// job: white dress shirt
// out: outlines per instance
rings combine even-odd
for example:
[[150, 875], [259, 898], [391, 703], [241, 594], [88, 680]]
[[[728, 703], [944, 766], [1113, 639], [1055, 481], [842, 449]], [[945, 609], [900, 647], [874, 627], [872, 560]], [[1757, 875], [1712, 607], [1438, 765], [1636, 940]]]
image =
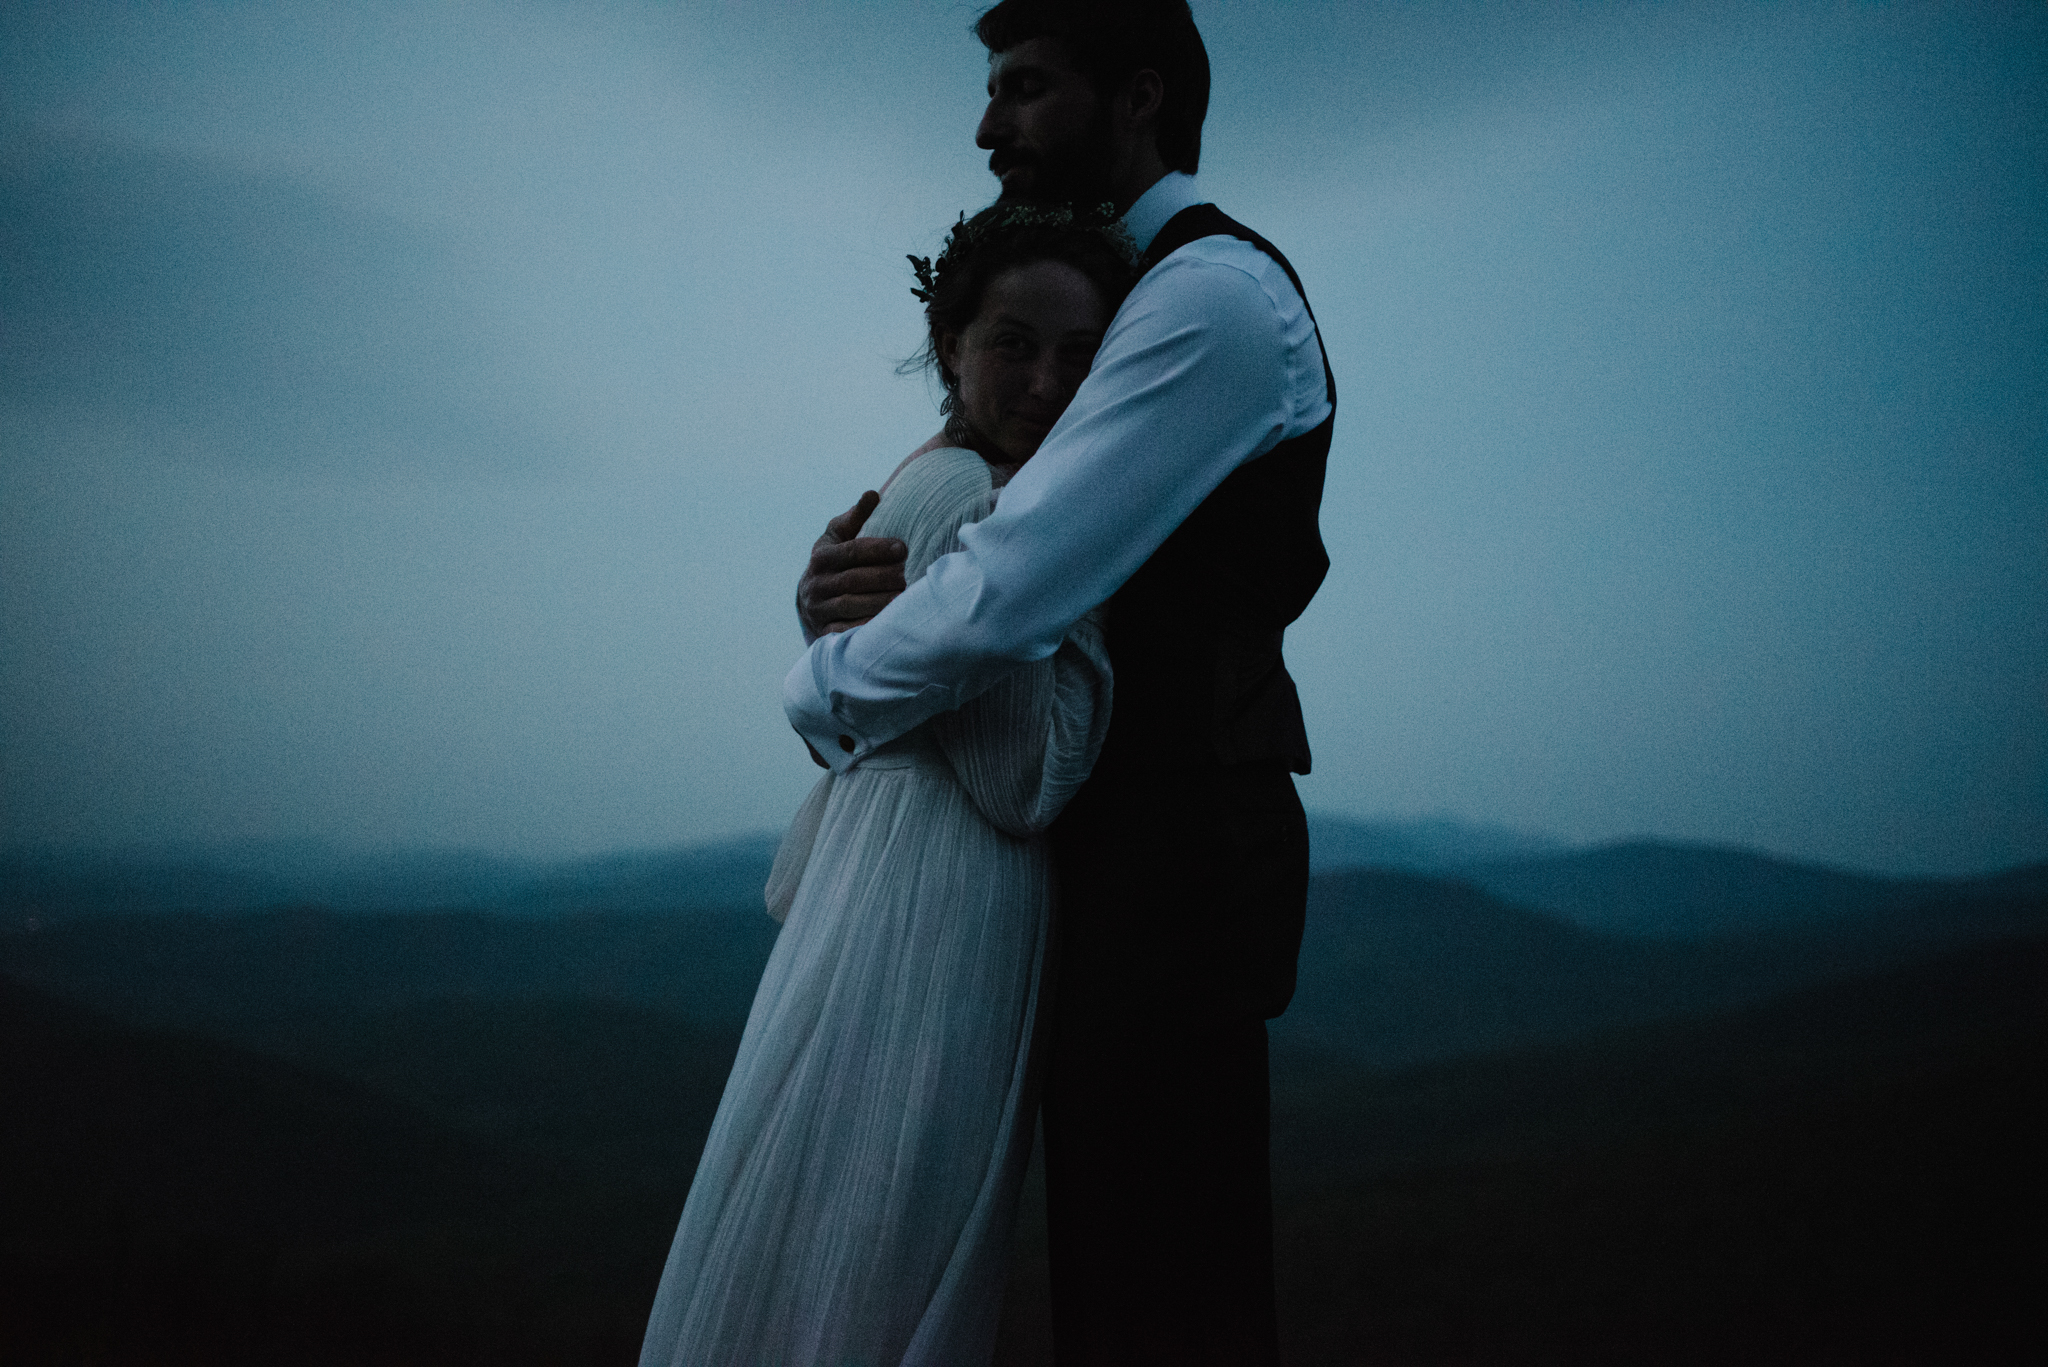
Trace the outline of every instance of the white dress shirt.
[[[943, 557], [870, 623], [816, 640], [785, 678], [785, 710], [790, 722], [839, 773], [934, 715], [962, 706], [1017, 665], [1050, 656], [1073, 623], [1112, 595], [1236, 467], [1319, 425], [1331, 413], [1319, 345], [1304, 301], [1276, 261], [1246, 241], [1215, 235], [1181, 246], [1140, 280], [1117, 313], [1075, 398], [1036, 452], [1007, 485], [991, 515], [961, 532], [962, 551]], [[1192, 177], [1176, 171], [1149, 188], [1123, 219], [1142, 251], [1177, 212], [1203, 202]]]

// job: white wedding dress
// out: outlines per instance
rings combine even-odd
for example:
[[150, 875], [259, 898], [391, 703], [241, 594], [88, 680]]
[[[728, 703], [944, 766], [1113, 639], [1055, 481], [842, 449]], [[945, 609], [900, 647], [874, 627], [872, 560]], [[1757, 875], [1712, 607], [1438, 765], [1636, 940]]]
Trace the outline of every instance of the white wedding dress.
[[[1031, 1139], [1029, 1059], [1054, 884], [1041, 833], [1089, 773], [1109, 720], [1110, 675], [1098, 621], [1080, 622], [1051, 659], [1019, 669], [983, 696], [882, 748], [849, 774], [822, 778], [785, 837], [768, 890], [771, 913], [787, 911], [784, 927], [765, 970], [659, 1286], [640, 1360], [643, 1367], [969, 1367], [990, 1361], [1007, 1270], [1011, 1225]], [[997, 495], [988, 465], [968, 450], [939, 449], [910, 462], [891, 483], [864, 532], [907, 541], [909, 579], [958, 546], [959, 528], [989, 513]]]

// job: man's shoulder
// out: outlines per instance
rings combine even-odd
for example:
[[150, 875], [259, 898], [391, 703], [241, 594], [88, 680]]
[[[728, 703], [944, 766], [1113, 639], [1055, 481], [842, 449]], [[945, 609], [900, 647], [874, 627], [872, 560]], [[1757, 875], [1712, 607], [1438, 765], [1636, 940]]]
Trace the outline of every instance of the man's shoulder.
[[1192, 206], [1171, 218], [1155, 239], [1151, 255], [1157, 261], [1189, 246], [1204, 242], [1214, 247], [1226, 242], [1236, 244], [1235, 250], [1263, 256], [1280, 264], [1283, 270], [1291, 270], [1291, 265], [1282, 251], [1254, 227], [1232, 216], [1213, 203], [1203, 202]]
[[1161, 267], [1180, 261], [1191, 259], [1225, 265], [1263, 275], [1268, 269], [1286, 272], [1277, 251], [1268, 251], [1252, 241], [1226, 234], [1213, 234], [1196, 238], [1180, 246], [1160, 263]]
[[1306, 311], [1306, 300], [1284, 260], [1252, 242], [1228, 234], [1211, 234], [1183, 243], [1166, 255], [1141, 283], [1173, 294], [1198, 296], [1208, 305], [1227, 307], [1233, 300], [1242, 308], [1259, 303], [1283, 315]]
[[1156, 282], [1162, 317], [1190, 321], [1197, 316], [1251, 348], [1246, 357], [1270, 357], [1287, 377], [1288, 408], [1309, 426], [1328, 414], [1332, 390], [1317, 325], [1299, 278], [1276, 247], [1211, 205], [1202, 205], [1178, 224], [1178, 239], [1140, 285]]

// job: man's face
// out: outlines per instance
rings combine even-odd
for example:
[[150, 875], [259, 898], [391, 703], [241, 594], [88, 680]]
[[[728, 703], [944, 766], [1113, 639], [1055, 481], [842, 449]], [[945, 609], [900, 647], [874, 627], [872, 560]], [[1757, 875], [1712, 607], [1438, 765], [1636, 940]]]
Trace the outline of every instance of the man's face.
[[1003, 201], [1092, 203], [1113, 198], [1112, 164], [1115, 156], [1108, 109], [1085, 76], [1073, 67], [1057, 39], [1031, 39], [990, 57], [989, 102], [976, 134], [976, 145], [990, 151], [990, 170], [1001, 179]]

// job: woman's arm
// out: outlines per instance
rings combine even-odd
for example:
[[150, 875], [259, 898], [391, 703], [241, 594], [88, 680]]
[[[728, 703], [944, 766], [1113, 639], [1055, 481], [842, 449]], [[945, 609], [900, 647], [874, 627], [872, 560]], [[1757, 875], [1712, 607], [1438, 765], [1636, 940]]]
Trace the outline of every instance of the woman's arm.
[[937, 716], [928, 723], [978, 810], [995, 827], [1020, 838], [1038, 834], [1049, 826], [1090, 773], [1109, 725], [1112, 681], [1098, 610], [1074, 625], [1050, 659], [1020, 667], [960, 709]]

